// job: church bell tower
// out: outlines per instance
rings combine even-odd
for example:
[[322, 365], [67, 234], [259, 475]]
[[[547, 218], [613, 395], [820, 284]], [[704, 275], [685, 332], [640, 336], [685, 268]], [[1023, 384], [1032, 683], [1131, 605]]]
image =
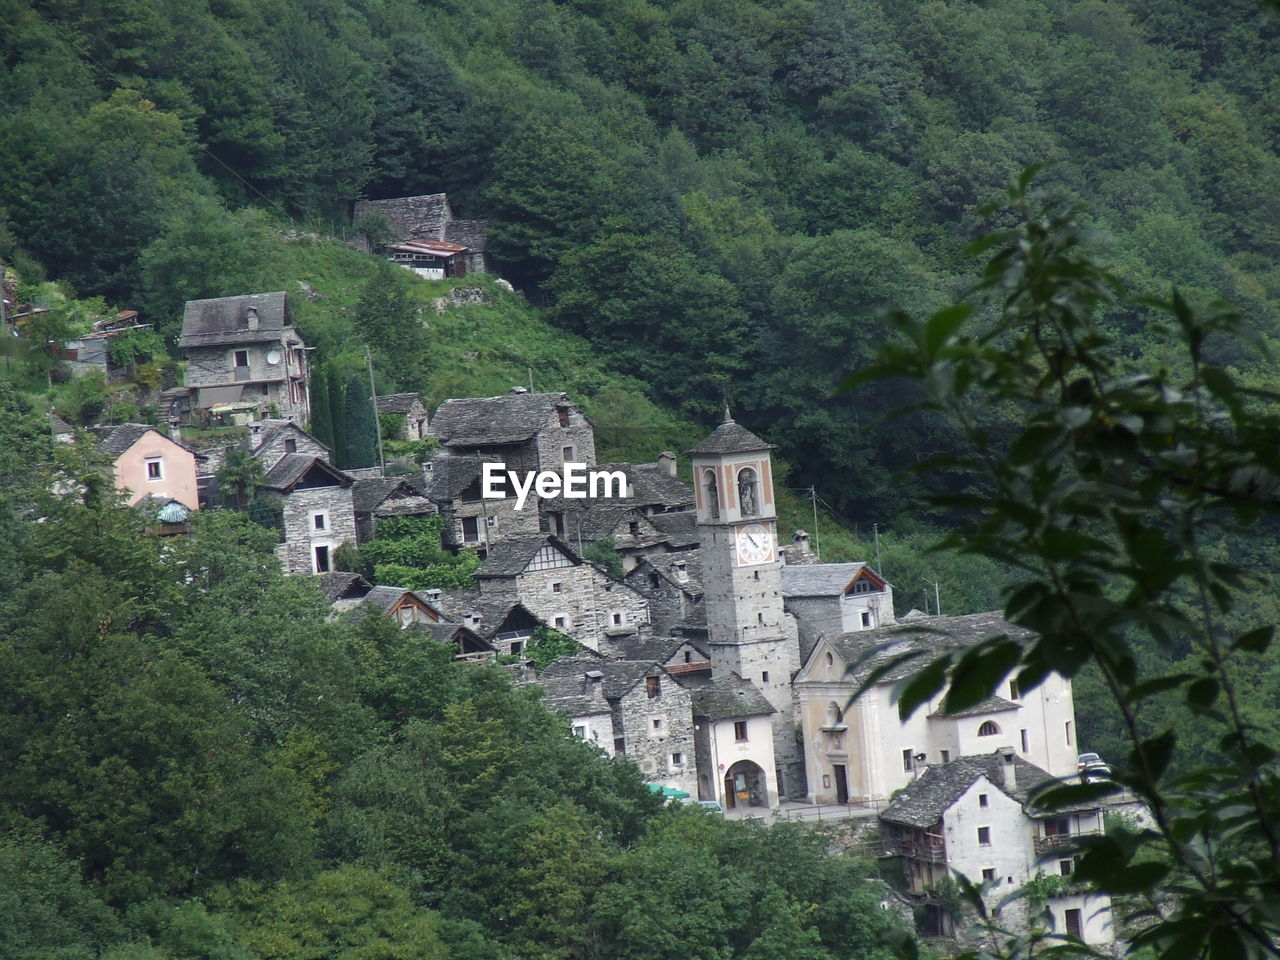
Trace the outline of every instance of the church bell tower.
[[794, 715], [791, 680], [799, 665], [798, 639], [784, 616], [774, 490], [770, 454], [772, 447], [732, 420], [726, 408], [724, 420], [713, 433], [688, 452], [692, 462], [703, 571], [704, 603], [708, 626], [713, 678], [735, 673], [755, 685], [777, 711], [773, 716], [774, 749], [780, 794], [791, 793], [794, 786], [787, 772], [795, 769], [799, 754], [794, 735]]

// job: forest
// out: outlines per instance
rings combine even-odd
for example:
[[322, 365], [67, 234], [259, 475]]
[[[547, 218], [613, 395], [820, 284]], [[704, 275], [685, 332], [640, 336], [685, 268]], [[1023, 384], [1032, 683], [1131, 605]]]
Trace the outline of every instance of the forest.
[[[1094, 303], [1095, 331], [1131, 366], [1185, 372], [1184, 330], [1150, 302], [1176, 287], [1195, 310], [1229, 300], [1249, 335], [1209, 337], [1207, 361], [1248, 390], [1273, 390], [1280, 283], [1280, 22], [1256, 0], [993, 0], [674, 0], [442, 0], [206, 0], [0, 0], [0, 259], [20, 278], [19, 301], [49, 306], [38, 339], [64, 339], [110, 308], [138, 308], [160, 336], [134, 345], [135, 377], [161, 382], [186, 299], [286, 288], [312, 344], [333, 436], [361, 401], [364, 346], [373, 352], [380, 390], [420, 390], [429, 398], [500, 392], [527, 376], [582, 396], [610, 453], [640, 459], [696, 438], [727, 400], [740, 421], [777, 444], [792, 488], [813, 487], [849, 531], [830, 531], [831, 558], [869, 559], [871, 523], [886, 531], [886, 564], [907, 607], [940, 578], [946, 613], [996, 607], [1019, 575], [1000, 551], [925, 555], [936, 533], [972, 519], [976, 481], [962, 469], [913, 470], [929, 458], [962, 453], [972, 436], [931, 411], [885, 416], [922, 395], [906, 375], [836, 385], [872, 364], [895, 333], [888, 309], [924, 317], [965, 294], [982, 270], [968, 243], [1018, 218], [981, 205], [1034, 162], [1037, 187], [1077, 211], [1089, 255], [1125, 293]], [[391, 631], [325, 622], [318, 595], [276, 573], [260, 528], [213, 514], [183, 549], [164, 553], [92, 482], [81, 499], [47, 498], [51, 477], [92, 478], [89, 452], [50, 448], [41, 415], [50, 405], [74, 419], [147, 417], [82, 383], [56, 383], [50, 357], [6, 343], [0, 430], [0, 623], [0, 796], [0, 954], [28, 957], [199, 958], [342, 956], [577, 957], [873, 957], [892, 926], [866, 897], [865, 864], [823, 856], [811, 840], [659, 809], [636, 777], [583, 751], [526, 695]], [[491, 258], [520, 295], [488, 289], [494, 304], [419, 320], [444, 289], [412, 282], [343, 247], [353, 200], [445, 191], [461, 217], [489, 220]], [[1280, 533], [1268, 517], [1212, 526], [1200, 548], [1259, 577], [1226, 615], [1229, 630], [1280, 620], [1271, 580]], [[1209, 708], [1169, 694], [1146, 700], [1142, 729], [1182, 731], [1170, 770], [1189, 771], [1220, 753]], [[1075, 679], [1082, 739], [1112, 758], [1127, 754], [1125, 726], [1094, 663]], [[1279, 742], [1276, 653], [1249, 648], [1240, 708], [1261, 739]], [[1193, 643], [1133, 640], [1141, 676], [1191, 676], [1204, 658]], [[979, 433], [1010, 444], [1027, 424], [1017, 399], [1004, 395], [978, 412]], [[340, 913], [353, 941], [325, 944]], [[787, 524], [807, 522], [793, 497]]]

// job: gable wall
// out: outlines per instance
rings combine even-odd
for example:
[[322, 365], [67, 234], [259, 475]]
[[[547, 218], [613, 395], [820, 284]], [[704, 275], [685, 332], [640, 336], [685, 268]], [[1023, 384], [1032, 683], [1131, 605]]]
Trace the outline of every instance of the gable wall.
[[[691, 699], [690, 692], [664, 673], [659, 676], [660, 696], [648, 698], [645, 680], [640, 680], [618, 701], [625, 755], [641, 768], [646, 780], [672, 786], [696, 796], [698, 788]], [[684, 762], [678, 766], [671, 764], [672, 753], [681, 753]], [[653, 731], [653, 722], [656, 718], [662, 721], [662, 731]]]
[[[195, 455], [157, 431], [150, 431], [143, 435], [127, 450], [117, 458], [113, 466], [114, 481], [117, 489], [125, 493], [131, 506], [146, 496], [153, 495], [177, 500], [194, 511], [199, 505], [197, 487]], [[158, 456], [161, 461], [162, 479], [148, 480], [147, 460]]]
[[[296, 490], [280, 498], [283, 514], [285, 543], [276, 548], [286, 574], [309, 574], [314, 572], [314, 545], [324, 545], [329, 547], [331, 567], [335, 551], [344, 542], [356, 543], [356, 529], [350, 487], [331, 486]], [[327, 530], [315, 531], [312, 521], [312, 513], [323, 510], [328, 511]]]

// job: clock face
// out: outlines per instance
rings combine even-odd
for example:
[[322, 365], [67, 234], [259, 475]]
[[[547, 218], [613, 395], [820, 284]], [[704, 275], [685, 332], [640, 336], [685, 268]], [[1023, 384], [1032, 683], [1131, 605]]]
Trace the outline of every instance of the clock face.
[[773, 539], [771, 531], [763, 525], [757, 523], [738, 527], [736, 542], [738, 565], [743, 566], [760, 564], [773, 560]]

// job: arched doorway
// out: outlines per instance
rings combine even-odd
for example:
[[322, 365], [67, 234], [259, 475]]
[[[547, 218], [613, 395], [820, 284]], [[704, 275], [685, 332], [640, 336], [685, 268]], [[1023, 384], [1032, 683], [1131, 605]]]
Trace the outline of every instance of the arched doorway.
[[764, 772], [760, 766], [749, 760], [740, 760], [732, 765], [726, 773], [724, 782], [726, 803], [726, 808], [731, 809], [741, 806], [768, 806], [767, 780]]

